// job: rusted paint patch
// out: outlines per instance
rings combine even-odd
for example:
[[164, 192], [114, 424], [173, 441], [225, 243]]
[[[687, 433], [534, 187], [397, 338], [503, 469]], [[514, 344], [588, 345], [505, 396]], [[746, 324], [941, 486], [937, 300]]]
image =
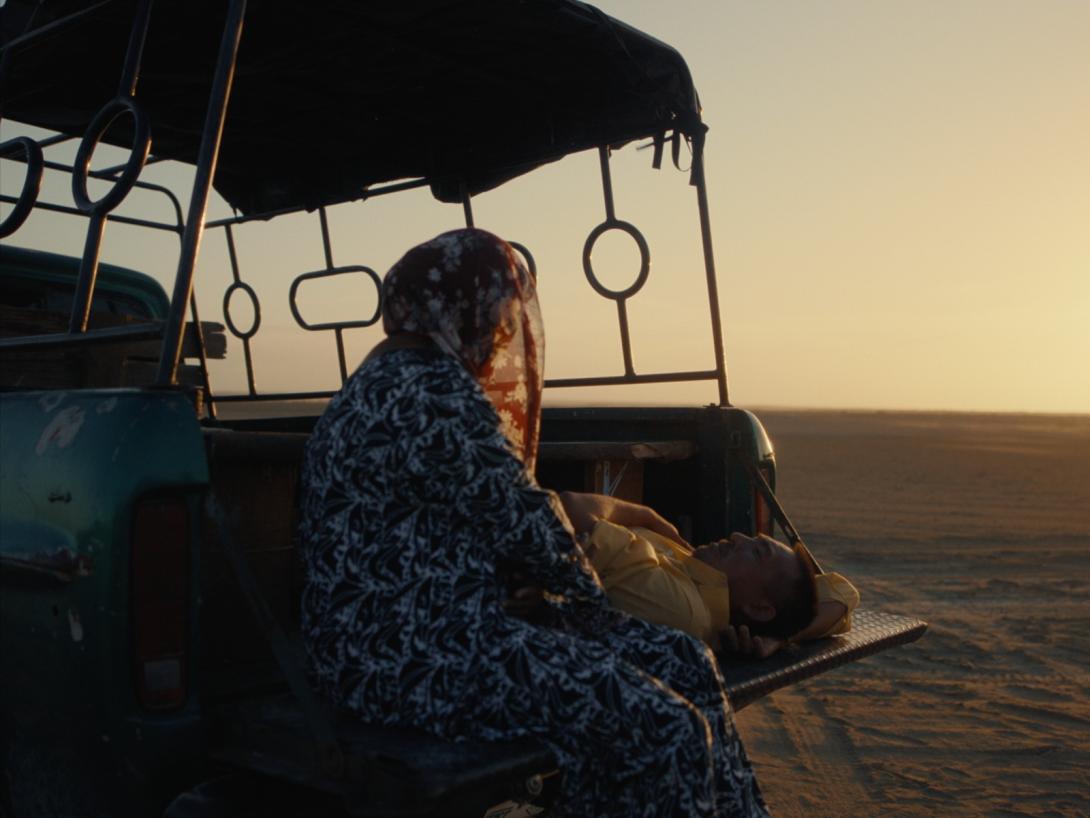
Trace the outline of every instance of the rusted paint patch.
[[43, 430], [35, 449], [36, 455], [41, 456], [52, 444], [61, 449], [70, 445], [76, 437], [85, 420], [85, 412], [80, 406], [70, 406], [58, 413]]
[[66, 392], [52, 392], [42, 396], [39, 400], [39, 404], [43, 411], [47, 413], [51, 412], [64, 400]]
[[78, 612], [73, 609], [68, 609], [68, 619], [72, 641], [78, 643], [83, 640], [84, 633]]

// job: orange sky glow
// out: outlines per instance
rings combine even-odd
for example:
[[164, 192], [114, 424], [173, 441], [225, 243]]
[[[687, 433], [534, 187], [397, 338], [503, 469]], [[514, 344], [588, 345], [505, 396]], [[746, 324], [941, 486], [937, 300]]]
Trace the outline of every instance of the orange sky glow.
[[[743, 406], [1089, 413], [1090, 404], [1090, 4], [1081, 0], [928, 0], [897, 4], [842, 0], [821, 3], [610, 0], [597, 4], [604, 11], [676, 47], [689, 63], [709, 127], [707, 168], [732, 403]], [[596, 155], [583, 153], [475, 198], [476, 224], [529, 246], [536, 256], [548, 341], [548, 378], [622, 372], [615, 307], [589, 289], [579, 262], [584, 239], [604, 216]], [[618, 215], [643, 230], [652, 250], [652, 275], [629, 305], [637, 371], [689, 370], [713, 367], [695, 200], [684, 173], [650, 169], [651, 152], [630, 145], [613, 156]], [[287, 288], [295, 274], [324, 267], [316, 214], [304, 214], [237, 230], [242, 270], [263, 297], [263, 324], [254, 342], [257, 385], [268, 390], [334, 388], [338, 382], [332, 335], [299, 331], [287, 310]], [[419, 191], [331, 210], [335, 262], [386, 270], [409, 245], [461, 224], [462, 212]], [[170, 287], [177, 242], [111, 224], [104, 243], [103, 260], [147, 271]], [[715, 401], [713, 382], [599, 390], [552, 390], [552, 401], [695, 404]], [[300, 301], [308, 320], [352, 317], [373, 310], [374, 293], [364, 281], [313, 288]], [[196, 286], [204, 319], [221, 320], [220, 305], [229, 277], [223, 235], [211, 235], [202, 249]], [[85, 226], [74, 218], [35, 213], [13, 243], [79, 255]], [[595, 264], [608, 286], [626, 287], [639, 260], [631, 244], [610, 236], [596, 249]], [[224, 392], [243, 389], [240, 345], [213, 371], [214, 385]], [[188, 169], [167, 162], [146, 168], [143, 179], [189, 185]], [[349, 334], [349, 354], [357, 360], [380, 335], [376, 328]], [[42, 198], [69, 203], [68, 179], [47, 177]], [[5, 160], [0, 187], [15, 194], [23, 177]], [[94, 165], [117, 161], [118, 152], [101, 148]], [[34, 131], [4, 122], [1, 137]], [[69, 159], [75, 147], [61, 146], [49, 158]], [[210, 217], [229, 212], [216, 198]], [[161, 206], [126, 202], [123, 209]]]

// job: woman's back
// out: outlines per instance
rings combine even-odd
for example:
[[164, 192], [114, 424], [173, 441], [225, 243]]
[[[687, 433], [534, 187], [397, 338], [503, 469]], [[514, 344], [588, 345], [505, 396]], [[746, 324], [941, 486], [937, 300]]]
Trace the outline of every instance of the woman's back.
[[[403, 349], [371, 359], [355, 373], [319, 421], [309, 444], [303, 470], [300, 537], [306, 568], [302, 618], [311, 667], [323, 688], [337, 700], [374, 718], [387, 717], [391, 701], [402, 698], [395, 689], [404, 682], [406, 657], [411, 653], [415, 665], [443, 664], [455, 672], [471, 653], [476, 619], [500, 597], [489, 568], [476, 552], [471, 521], [457, 519], [456, 488], [438, 467], [444, 456], [461, 457], [457, 444], [481, 412], [487, 425], [488, 403], [476, 390], [475, 383], [456, 362], [432, 350]], [[458, 653], [443, 650], [450, 643], [463, 643]]]
[[536, 486], [503, 437], [494, 408], [470, 374], [455, 359], [427, 347], [393, 350], [363, 364], [317, 423], [304, 459], [299, 537], [306, 568], [301, 623], [312, 672], [328, 697], [373, 719], [392, 722], [418, 719], [418, 710], [390, 713], [417, 698], [419, 685], [442, 687], [443, 697], [456, 697], [484, 641], [521, 625], [503, 612], [498, 562], [509, 560], [532, 564], [553, 592], [604, 598], [592, 575], [583, 566], [568, 531], [555, 512], [554, 497]]

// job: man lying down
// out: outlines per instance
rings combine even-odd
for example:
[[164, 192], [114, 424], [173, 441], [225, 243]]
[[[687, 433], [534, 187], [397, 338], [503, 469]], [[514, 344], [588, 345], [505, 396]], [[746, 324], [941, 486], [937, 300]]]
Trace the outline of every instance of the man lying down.
[[626, 528], [600, 519], [583, 542], [584, 550], [603, 584], [611, 604], [635, 617], [680, 629], [707, 642], [716, 652], [723, 650], [767, 657], [789, 642], [819, 638], [848, 632], [852, 613], [859, 603], [859, 593], [849, 581], [837, 573], [816, 573], [815, 566], [803, 548], [788, 546], [763, 534], [754, 538], [736, 532], [727, 539], [690, 548], [645, 528]]

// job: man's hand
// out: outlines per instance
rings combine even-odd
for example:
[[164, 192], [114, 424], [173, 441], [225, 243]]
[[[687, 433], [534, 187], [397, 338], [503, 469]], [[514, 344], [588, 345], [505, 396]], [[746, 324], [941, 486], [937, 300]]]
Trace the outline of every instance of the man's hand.
[[721, 650], [726, 653], [735, 653], [759, 659], [765, 659], [777, 652], [785, 643], [785, 641], [771, 636], [752, 636], [747, 625], [742, 625], [737, 627], [729, 626], [720, 633], [721, 645]]
[[589, 532], [593, 527], [596, 518], [606, 520], [615, 524], [627, 527], [644, 527], [677, 542], [688, 545], [676, 528], [657, 513], [648, 507], [604, 495], [578, 492], [562, 492], [559, 496], [564, 509], [577, 533]]

